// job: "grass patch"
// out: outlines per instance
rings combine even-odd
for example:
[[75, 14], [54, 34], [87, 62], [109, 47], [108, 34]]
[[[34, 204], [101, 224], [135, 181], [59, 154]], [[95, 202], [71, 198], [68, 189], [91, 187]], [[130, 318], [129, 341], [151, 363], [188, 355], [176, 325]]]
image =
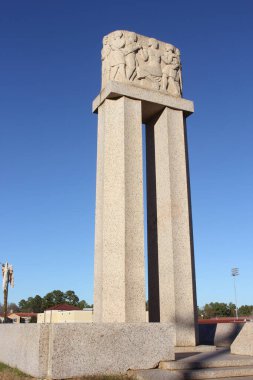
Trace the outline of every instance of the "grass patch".
[[[0, 363], [0, 380], [20, 380], [18, 379], [27, 380], [34, 380], [36, 379], [26, 374], [15, 368], [12, 368], [2, 363]], [[106, 375], [103, 375], [99, 376], [91, 376], [77, 377], [69, 379], [70, 380], [126, 380], [129, 378], [125, 375], [120, 376]]]
[[25, 374], [16, 368], [12, 368], [2, 363], [0, 363], [0, 380], [16, 380], [20, 379], [27, 380], [31, 380], [34, 379], [30, 376], [26, 374]]

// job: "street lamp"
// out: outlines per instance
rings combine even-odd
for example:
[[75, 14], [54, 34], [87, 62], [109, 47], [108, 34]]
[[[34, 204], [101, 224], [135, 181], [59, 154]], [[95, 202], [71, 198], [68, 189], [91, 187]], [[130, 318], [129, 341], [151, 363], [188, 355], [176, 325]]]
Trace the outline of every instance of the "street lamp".
[[235, 279], [237, 275], [238, 277], [239, 273], [239, 269], [237, 268], [232, 268], [231, 273], [234, 279], [234, 289], [235, 297], [236, 313], [236, 319], [238, 319], [238, 314], [237, 299], [236, 285], [236, 281]]

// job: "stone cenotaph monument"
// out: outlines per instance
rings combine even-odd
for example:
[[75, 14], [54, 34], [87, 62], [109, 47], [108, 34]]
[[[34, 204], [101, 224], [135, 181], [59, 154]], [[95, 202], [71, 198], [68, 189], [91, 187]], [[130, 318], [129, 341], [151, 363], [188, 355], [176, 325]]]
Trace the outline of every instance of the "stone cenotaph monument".
[[101, 323], [142, 323], [146, 322], [145, 299], [144, 233], [143, 187], [142, 124], [146, 126], [146, 137], [148, 265], [149, 322], [174, 324], [176, 333], [175, 346], [195, 346], [198, 342], [196, 316], [196, 293], [189, 181], [186, 129], [185, 119], [193, 112], [193, 102], [182, 98], [182, 69], [179, 49], [172, 45], [131, 32], [118, 30], [104, 37], [102, 52], [102, 90], [93, 103], [93, 111], [98, 113], [97, 170], [96, 201], [95, 250], [94, 322]]
[[[63, 379], [86, 376], [116, 374], [126, 374], [128, 370], [156, 368], [160, 362], [175, 361], [175, 352], [192, 351], [192, 347], [198, 344], [194, 263], [186, 132], [186, 119], [193, 111], [193, 102], [182, 98], [182, 70], [179, 51], [175, 46], [126, 31], [115, 31], [104, 37], [102, 52], [102, 90], [93, 103], [93, 111], [98, 113], [97, 175], [96, 196], [94, 319], [92, 323], [0, 324], [0, 340], [5, 348], [0, 351], [0, 362], [16, 368], [36, 378]], [[143, 145], [142, 136], [143, 124], [145, 124], [146, 148], [146, 182], [148, 250], [148, 277], [149, 321], [146, 321], [144, 246], [143, 163]]]

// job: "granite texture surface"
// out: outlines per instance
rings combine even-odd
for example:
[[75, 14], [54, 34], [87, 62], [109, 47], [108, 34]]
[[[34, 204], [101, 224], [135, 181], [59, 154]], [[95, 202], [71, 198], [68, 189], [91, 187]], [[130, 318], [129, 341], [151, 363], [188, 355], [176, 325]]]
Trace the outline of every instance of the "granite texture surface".
[[166, 107], [160, 115], [147, 124], [146, 130], [147, 142], [147, 185], [148, 223], [148, 236], [152, 236], [151, 241], [148, 237], [148, 247], [149, 255], [157, 257], [156, 267], [154, 262], [150, 265], [149, 278], [154, 289], [159, 287], [159, 309], [157, 308], [156, 301], [158, 294], [152, 295], [149, 300], [152, 319], [155, 309], [160, 315], [154, 315], [156, 321], [176, 323], [176, 345], [181, 346], [195, 346], [198, 341], [196, 323], [196, 297], [194, 263], [194, 257], [192, 240], [191, 217], [187, 164], [188, 158], [186, 152], [187, 142], [185, 138], [185, 128], [183, 112]]
[[191, 379], [222, 379], [220, 378], [230, 379], [234, 378], [237, 380], [251, 380], [253, 373], [253, 357], [244, 355], [235, 355], [230, 353], [228, 349], [224, 348], [220, 348], [211, 352], [204, 352], [200, 353], [189, 351], [183, 355], [176, 355], [176, 360], [174, 361], [160, 362], [159, 369], [141, 370], [133, 371], [135, 370], [128, 371], [128, 376], [136, 380], [139, 379], [145, 380], [152, 379], [182, 380]]
[[167, 108], [164, 110], [165, 118], [163, 128], [168, 128], [168, 142], [169, 168], [171, 200], [172, 237], [173, 253], [174, 284], [176, 336], [177, 346], [193, 346], [198, 344], [197, 317], [196, 288], [194, 257], [191, 217], [190, 189], [188, 168], [187, 145], [186, 133], [184, 116], [182, 111]]
[[0, 361], [18, 369], [36, 378], [62, 379], [80, 376], [90, 376], [100, 374], [124, 374], [129, 369], [141, 369], [154, 368], [162, 360], [174, 360], [174, 353], [175, 333], [174, 326], [167, 324], [158, 324], [138, 323], [128, 324], [120, 323], [100, 324], [92, 323], [72, 324], [44, 324], [0, 325], [0, 336], [1, 346], [5, 348], [0, 350]]
[[253, 324], [252, 322], [249, 322], [245, 323], [242, 329], [234, 341], [231, 346], [231, 353], [233, 354], [244, 355], [248, 355], [253, 356]]
[[159, 91], [141, 88], [138, 87], [133, 84], [119, 83], [120, 82], [109, 81], [105, 88], [103, 89], [93, 102], [92, 108], [93, 112], [97, 112], [100, 105], [107, 99], [120, 98], [118, 97], [125, 96], [134, 99], [142, 101], [142, 122], [146, 123], [155, 115], [160, 112], [166, 107], [178, 110], [182, 110], [185, 116], [187, 116], [194, 112], [194, 106], [192, 101], [182, 98], [178, 98], [171, 96], [167, 94], [161, 93]]
[[50, 376], [54, 379], [58, 379], [69, 378], [75, 376], [106, 374], [124, 374], [129, 369], [144, 368], [155, 368], [160, 360], [174, 360], [174, 326], [167, 324], [152, 324], [144, 323], [126, 324], [86, 324], [64, 325], [52, 325], [51, 350], [52, 364], [50, 370]]
[[[94, 321], [99, 322], [139, 322], [146, 321], [143, 314], [144, 296], [143, 209], [142, 148], [141, 123], [146, 123], [147, 171], [147, 205], [150, 321], [176, 324], [176, 345], [181, 346], [193, 346], [198, 344], [195, 277], [188, 163], [185, 118], [194, 111], [191, 101], [155, 89], [139, 87], [132, 81], [124, 82], [108, 80], [104, 82], [105, 86], [93, 103], [93, 111], [98, 113], [98, 151], [97, 174], [96, 229]], [[116, 35], [119, 40], [125, 35]], [[120, 66], [114, 73], [121, 71]]]
[[47, 376], [48, 362], [49, 336], [49, 325], [25, 324], [0, 324], [0, 340], [1, 344], [0, 355], [0, 361], [12, 367], [14, 367], [34, 377], [43, 378]]
[[[147, 195], [148, 233], [149, 291], [149, 298], [150, 322], [168, 322], [175, 323], [175, 295], [174, 272], [172, 226], [171, 203], [170, 164], [169, 155], [169, 141], [167, 119], [167, 112], [166, 108], [159, 117], [154, 119], [146, 125], [146, 139]], [[159, 304], [156, 303], [158, 298]]]
[[144, 222], [143, 197], [142, 148], [141, 108], [141, 102], [124, 97], [115, 100], [107, 99], [99, 109], [98, 139], [97, 178], [96, 213], [95, 252], [95, 272], [94, 287], [95, 291], [94, 306], [94, 322], [145, 322], [145, 291], [144, 268]]

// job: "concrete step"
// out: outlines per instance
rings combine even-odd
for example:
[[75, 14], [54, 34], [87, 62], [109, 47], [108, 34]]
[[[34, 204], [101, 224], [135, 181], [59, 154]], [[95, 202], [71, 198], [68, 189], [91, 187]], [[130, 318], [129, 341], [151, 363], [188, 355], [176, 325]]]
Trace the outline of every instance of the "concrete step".
[[129, 371], [128, 374], [129, 377], [136, 380], [196, 380], [213, 379], [217, 380], [226, 378], [227, 379], [233, 379], [238, 380], [240, 377], [244, 380], [248, 380], [253, 379], [253, 366], [245, 366], [243, 367], [237, 367], [215, 368], [204, 369], [188, 370], [179, 370], [173, 371], [160, 369], [144, 370]]
[[175, 346], [175, 353], [195, 352], [205, 352], [216, 351], [216, 346], [210, 345], [200, 345], [196, 346], [191, 346], [193, 347], [186, 346], [188, 347]]
[[196, 352], [181, 352], [175, 354], [175, 361], [161, 361], [158, 369], [129, 371], [127, 376], [137, 380], [184, 380], [223, 379], [232, 379], [239, 380], [240, 376], [244, 380], [253, 380], [253, 356], [235, 355], [231, 354], [228, 349], [220, 348], [212, 352], [204, 352], [200, 353]]
[[215, 351], [217, 352], [196, 354], [194, 353], [182, 354], [176, 354], [176, 361], [164, 361], [160, 362], [159, 367], [160, 369], [173, 370], [187, 370], [198, 369], [215, 368], [238, 367], [253, 366], [253, 357], [249, 356], [233, 355], [228, 351], [223, 349]]

